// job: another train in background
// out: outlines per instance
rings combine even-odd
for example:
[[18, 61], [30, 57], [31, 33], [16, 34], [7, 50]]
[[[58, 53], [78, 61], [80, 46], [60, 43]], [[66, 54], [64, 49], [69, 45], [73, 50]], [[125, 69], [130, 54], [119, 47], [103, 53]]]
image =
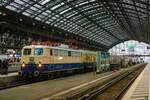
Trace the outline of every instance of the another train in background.
[[143, 59], [142, 59], [139, 57], [134, 57], [126, 55], [110, 55], [109, 58], [110, 70], [119, 70], [121, 68], [125, 68], [136, 64], [143, 63], [144, 63]]

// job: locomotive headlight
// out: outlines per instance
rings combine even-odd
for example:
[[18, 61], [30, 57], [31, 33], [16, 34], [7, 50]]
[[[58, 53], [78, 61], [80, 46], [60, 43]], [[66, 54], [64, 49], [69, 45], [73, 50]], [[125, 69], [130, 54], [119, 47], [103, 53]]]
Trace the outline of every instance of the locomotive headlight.
[[42, 66], [41, 62], [39, 62], [38, 67], [41, 68]]
[[25, 63], [23, 62], [21, 66], [24, 68], [25, 67]]
[[42, 66], [42, 64], [39, 64], [38, 67], [41, 68]]

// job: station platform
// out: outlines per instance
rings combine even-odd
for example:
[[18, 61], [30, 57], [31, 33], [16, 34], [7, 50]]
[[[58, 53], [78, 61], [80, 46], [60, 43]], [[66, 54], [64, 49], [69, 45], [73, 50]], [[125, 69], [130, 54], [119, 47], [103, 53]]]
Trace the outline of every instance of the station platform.
[[11, 64], [8, 68], [8, 72], [19, 72], [17, 71], [21, 70], [20, 64]]
[[0, 87], [1, 85], [2, 84], [3, 84], [16, 80], [18, 75], [18, 71], [20, 70], [20, 65], [18, 64], [11, 64], [8, 68], [8, 74], [6, 75], [1, 75], [0, 73]]
[[148, 64], [147, 64], [145, 68], [142, 72], [137, 78], [134, 82], [130, 87], [123, 97], [122, 100], [150, 100], [150, 63]]
[[[47, 100], [51, 99], [48, 97], [52, 97], [58, 94], [60, 95], [64, 93], [69, 93], [76, 89], [83, 89], [83, 86], [90, 86], [94, 83], [96, 83], [100, 82], [105, 79], [111, 77], [120, 73], [123, 71], [130, 70], [130, 68], [126, 68], [128, 69], [123, 69], [119, 71], [114, 72], [112, 71], [107, 72], [99, 74], [94, 74], [93, 72], [89, 73], [82, 74], [66, 77], [50, 80], [39, 82], [31, 84], [25, 85], [20, 86], [7, 89], [3, 90], [0, 91], [0, 100]], [[133, 68], [138, 66], [133, 66], [135, 67], [130, 67]]]
[[18, 75], [18, 72], [11, 72], [13, 73], [9, 73], [6, 75], [0, 75], [0, 87], [4, 87], [2, 86], [6, 84], [6, 83], [10, 83], [17, 79]]
[[0, 78], [4, 78], [8, 77], [17, 76], [18, 74], [18, 72], [12, 72], [10, 73], [6, 74], [8, 75], [0, 75]]
[[2, 90], [0, 92], [0, 100], [39, 100], [45, 97], [52, 95], [54, 95], [62, 91], [75, 87], [85, 84], [96, 79], [102, 78], [108, 76], [108, 75], [110, 76], [115, 72], [109, 71], [111, 72], [100, 73], [102, 74], [97, 74], [97, 75], [92, 72], [90, 73], [82, 74], [66, 77], [50, 80], [36, 83], [25, 85], [20, 86], [8, 89]]

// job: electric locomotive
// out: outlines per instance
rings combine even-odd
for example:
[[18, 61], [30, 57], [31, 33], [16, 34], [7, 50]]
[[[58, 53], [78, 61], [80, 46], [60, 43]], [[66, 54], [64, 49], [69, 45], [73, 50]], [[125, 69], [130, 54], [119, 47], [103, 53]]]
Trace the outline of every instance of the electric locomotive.
[[19, 71], [19, 75], [22, 76], [30, 76], [37, 77], [44, 74], [49, 75], [53, 74], [51, 73], [61, 72], [65, 72], [77, 70], [78, 71], [82, 71], [94, 69], [92, 68], [95, 67], [96, 59], [96, 52], [81, 50], [77, 50], [66, 48], [57, 47], [38, 45], [29, 45], [31, 46], [27, 46], [23, 47], [22, 51], [21, 64], [21, 70]]

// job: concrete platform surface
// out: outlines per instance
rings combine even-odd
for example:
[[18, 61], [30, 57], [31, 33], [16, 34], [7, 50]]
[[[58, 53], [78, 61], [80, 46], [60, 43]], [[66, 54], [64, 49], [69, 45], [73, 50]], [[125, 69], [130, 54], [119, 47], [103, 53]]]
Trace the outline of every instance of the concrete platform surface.
[[19, 75], [18, 74], [18, 72], [11, 72], [13, 73], [9, 73], [6, 75], [0, 75], [0, 79], [6, 77], [10, 77]]
[[70, 88], [73, 87], [77, 86], [81, 84], [86, 83], [88, 82], [96, 79], [99, 78], [109, 75], [113, 73], [111, 70], [110, 72], [102, 73], [103, 74], [94, 75], [93, 73], [89, 73], [78, 75], [71, 76], [57, 79], [45, 81], [32, 84], [20, 86], [4, 90], [1, 90], [0, 93], [0, 100], [36, 100], [41, 99], [48, 96], [53, 95], [59, 92]]
[[2, 87], [8, 83], [10, 83], [16, 81], [16, 80], [18, 76], [18, 72], [14, 72], [12, 73], [8, 73], [8, 75], [0, 75], [0, 87]]
[[150, 63], [148, 64], [147, 64], [145, 68], [142, 72], [130, 87], [123, 97], [122, 100], [150, 100]]

